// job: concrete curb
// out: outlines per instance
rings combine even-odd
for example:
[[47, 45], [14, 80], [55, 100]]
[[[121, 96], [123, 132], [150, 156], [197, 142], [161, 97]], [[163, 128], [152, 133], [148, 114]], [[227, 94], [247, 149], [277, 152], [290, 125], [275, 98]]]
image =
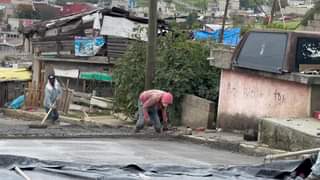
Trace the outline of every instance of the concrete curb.
[[177, 138], [183, 139], [195, 143], [200, 144], [204, 144], [212, 148], [216, 148], [224, 150], [245, 154], [252, 156], [259, 156], [257, 157], [273, 154], [285, 153], [286, 151], [276, 149], [268, 148], [267, 145], [261, 145], [261, 144], [246, 142], [248, 143], [229, 141], [221, 139], [209, 139], [201, 137], [198, 137], [190, 135], [184, 135], [182, 136], [178, 136]]
[[[78, 135], [74, 136], [70, 135], [44, 135], [34, 134], [36, 135], [28, 134], [2, 135], [0, 135], [0, 138], [5, 139], [13, 139], [28, 138], [33, 139], [52, 138], [56, 139], [63, 138], [132, 138], [147, 139], [170, 140], [178, 140], [207, 146], [207, 147], [230, 151], [238, 153], [246, 154], [252, 156], [263, 156], [271, 154], [283, 153], [284, 151], [269, 148], [265, 145], [261, 145], [256, 143], [232, 141], [227, 140], [222, 138], [214, 139], [210, 139], [196, 136], [192, 135], [174, 134], [158, 134], [130, 133], [125, 134], [116, 134], [88, 135]], [[6, 116], [12, 117], [18, 119], [29, 120], [42, 120], [44, 113], [36, 113], [19, 110], [5, 109], [0, 109]], [[132, 128], [135, 126], [129, 125], [118, 125], [114, 126], [106, 123], [101, 122], [89, 121], [83, 121], [79, 119], [61, 116], [61, 121], [79, 125], [91, 125], [112, 128], [117, 128], [121, 127], [128, 128]]]

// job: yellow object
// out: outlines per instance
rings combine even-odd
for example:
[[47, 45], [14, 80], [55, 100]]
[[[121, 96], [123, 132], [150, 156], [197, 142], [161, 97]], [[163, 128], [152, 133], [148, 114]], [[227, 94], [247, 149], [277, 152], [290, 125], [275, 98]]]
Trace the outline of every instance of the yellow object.
[[24, 68], [17, 68], [19, 69], [13, 68], [0, 68], [0, 81], [4, 81], [17, 80], [24, 81], [31, 80], [32, 73], [26, 69]]

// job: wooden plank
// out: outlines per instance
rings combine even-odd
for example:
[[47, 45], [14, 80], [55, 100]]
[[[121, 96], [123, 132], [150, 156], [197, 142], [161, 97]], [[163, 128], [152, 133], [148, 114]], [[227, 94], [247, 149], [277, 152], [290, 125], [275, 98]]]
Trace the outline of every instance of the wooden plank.
[[36, 95], [36, 91], [35, 93], [36, 89], [35, 82], [32, 82], [32, 91], [31, 106], [34, 107], [35, 107]]
[[[93, 105], [90, 100], [90, 107], [89, 112], [93, 112]], [[93, 97], [94, 96], [96, 95], [96, 91], [94, 89], [92, 92]]]
[[83, 83], [82, 92], [86, 92], [86, 80], [84, 80]]
[[89, 111], [89, 108], [88, 107], [75, 104], [70, 104], [69, 111], [87, 111], [85, 112]]
[[90, 102], [91, 105], [94, 106], [98, 107], [102, 109], [112, 109], [113, 105], [114, 104], [103, 101], [93, 98], [92, 98]]
[[102, 101], [109, 102], [111, 103], [115, 101], [114, 100], [113, 98], [102, 97], [92, 96], [92, 98]]
[[89, 98], [77, 97], [73, 97], [72, 102], [75, 103], [83, 104], [90, 105], [90, 99]]
[[80, 97], [87, 98], [91, 98], [92, 96], [92, 94], [80, 92], [76, 92], [75, 90], [74, 95], [76, 97]]
[[64, 113], [66, 113], [67, 114], [69, 110], [70, 105], [72, 97], [72, 91], [69, 89], [67, 89], [67, 97], [65, 103]]
[[67, 113], [69, 112], [70, 105], [72, 101], [73, 97], [73, 93], [74, 91], [70, 89], [69, 90], [69, 94], [67, 102], [66, 114]]

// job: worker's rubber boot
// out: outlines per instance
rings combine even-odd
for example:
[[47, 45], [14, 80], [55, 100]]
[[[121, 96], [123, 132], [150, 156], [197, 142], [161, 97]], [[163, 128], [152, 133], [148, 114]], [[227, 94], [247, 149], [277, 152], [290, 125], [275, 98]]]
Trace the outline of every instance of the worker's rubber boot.
[[138, 128], [136, 127], [134, 131], [134, 133], [139, 133], [141, 129], [142, 128]]
[[155, 128], [155, 130], [157, 133], [161, 133], [161, 129]]

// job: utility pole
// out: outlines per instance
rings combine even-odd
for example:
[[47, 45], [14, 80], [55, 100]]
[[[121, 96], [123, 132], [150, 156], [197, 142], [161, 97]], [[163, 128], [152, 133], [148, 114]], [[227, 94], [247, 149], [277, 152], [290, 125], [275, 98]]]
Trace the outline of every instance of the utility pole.
[[148, 44], [147, 55], [146, 64], [145, 83], [145, 90], [150, 89], [153, 87], [152, 83], [154, 79], [155, 71], [156, 54], [156, 50], [157, 42], [156, 44], [157, 36], [157, 0], [149, 0], [149, 18], [148, 37]]
[[226, 21], [228, 13], [229, 1], [231, 0], [226, 0], [226, 3], [224, 13], [223, 19], [222, 26], [221, 30], [220, 35], [219, 43], [223, 43], [224, 37], [224, 33]]

